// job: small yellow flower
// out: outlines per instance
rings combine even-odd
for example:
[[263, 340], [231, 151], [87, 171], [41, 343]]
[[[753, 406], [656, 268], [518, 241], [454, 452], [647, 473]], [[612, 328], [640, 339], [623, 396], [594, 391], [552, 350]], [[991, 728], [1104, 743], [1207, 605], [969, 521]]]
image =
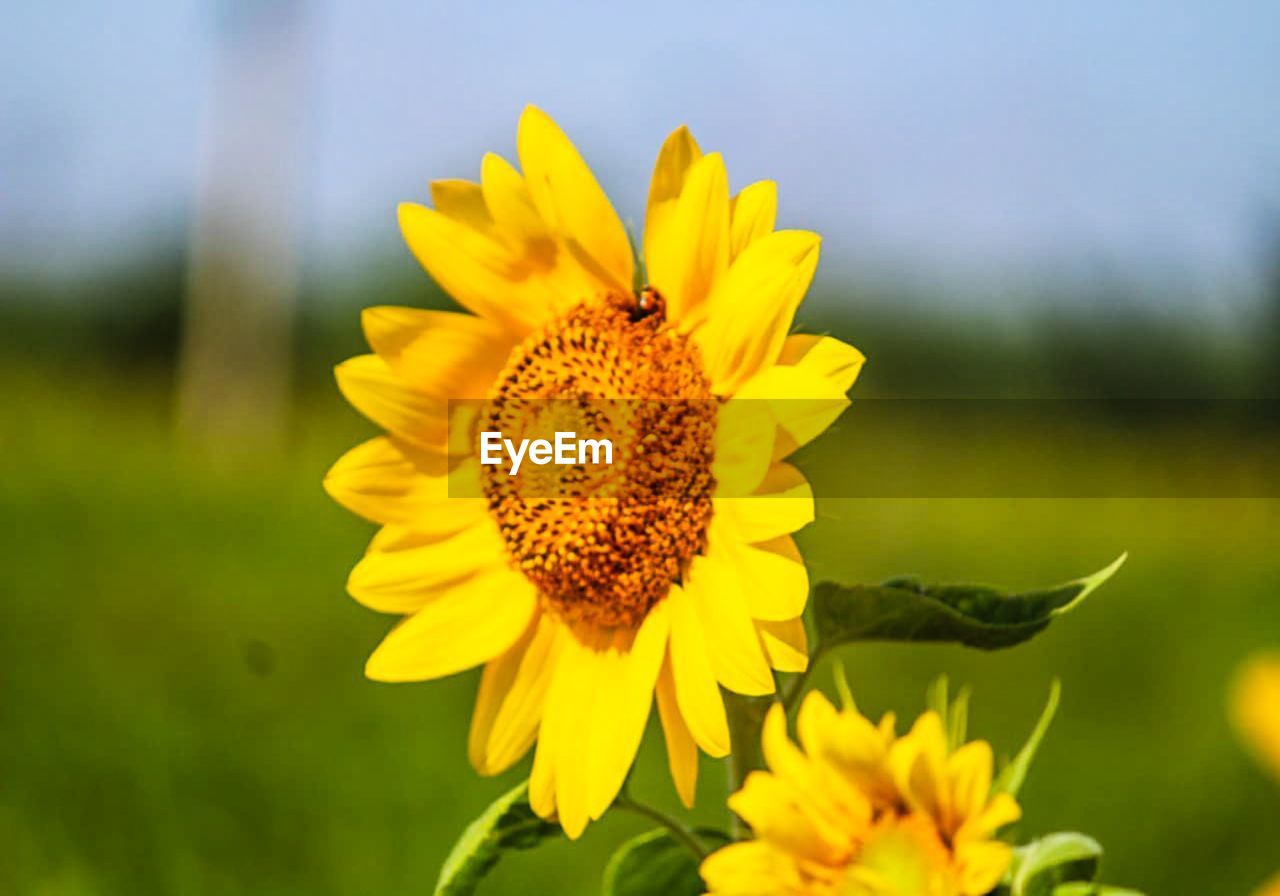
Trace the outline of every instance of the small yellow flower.
[[[635, 262], [624, 226], [576, 149], [546, 113], [530, 106], [520, 119], [517, 147], [521, 171], [493, 153], [484, 157], [479, 183], [449, 179], [432, 183], [433, 208], [403, 204], [398, 215], [408, 245], [429, 273], [470, 314], [383, 307], [366, 310], [362, 323], [372, 351], [337, 367], [339, 388], [355, 407], [388, 431], [341, 457], [324, 482], [339, 503], [383, 526], [347, 582], [352, 596], [372, 609], [405, 616], [370, 657], [366, 674], [385, 682], [433, 679], [484, 665], [468, 746], [472, 763], [484, 775], [505, 771], [537, 743], [530, 784], [531, 805], [575, 837], [613, 802], [634, 759], [655, 695], [678, 793], [692, 804], [699, 751], [723, 757], [731, 746], [720, 687], [752, 696], [774, 692], [773, 670], [800, 671], [808, 663], [802, 615], [809, 591], [806, 570], [791, 536], [813, 519], [813, 495], [802, 474], [782, 460], [836, 419], [864, 359], [856, 350], [831, 338], [788, 334], [818, 262], [819, 237], [806, 231], [775, 230], [776, 186], [759, 181], [731, 197], [722, 156], [703, 153], [686, 128], [675, 130], [660, 150], [650, 189], [643, 240], [648, 286], [635, 292]], [[496, 415], [544, 398], [656, 400], [616, 435], [619, 455], [636, 459], [601, 500], [533, 500], [478, 460], [474, 409], [453, 400], [474, 398]], [[474, 498], [449, 490], [469, 481]], [[758, 426], [760, 407], [768, 407], [770, 426]], [[647, 450], [661, 433], [660, 452]]]
[[[1233, 721], [1241, 737], [1263, 767], [1280, 781], [1280, 655], [1264, 655], [1250, 659], [1241, 667], [1233, 687], [1231, 706]], [[1256, 892], [1254, 896], [1280, 896], [1280, 874], [1276, 874]]]
[[1232, 702], [1233, 721], [1242, 739], [1267, 771], [1280, 781], [1280, 655], [1268, 655], [1252, 658], [1241, 667], [1234, 686]]
[[950, 752], [939, 716], [931, 711], [921, 716], [907, 735], [896, 738], [892, 715], [876, 726], [853, 709], [837, 711], [821, 693], [811, 691], [801, 708], [797, 728], [802, 750], [787, 738], [785, 711], [775, 704], [766, 720], [762, 745], [769, 772], [753, 772], [728, 805], [751, 826], [756, 839], [727, 846], [706, 859], [701, 871], [713, 896], [977, 896], [994, 889], [1013, 857], [1010, 845], [992, 839], [997, 829], [1020, 818], [1019, 806], [1008, 793], [991, 794], [993, 757], [989, 744], [977, 740]]

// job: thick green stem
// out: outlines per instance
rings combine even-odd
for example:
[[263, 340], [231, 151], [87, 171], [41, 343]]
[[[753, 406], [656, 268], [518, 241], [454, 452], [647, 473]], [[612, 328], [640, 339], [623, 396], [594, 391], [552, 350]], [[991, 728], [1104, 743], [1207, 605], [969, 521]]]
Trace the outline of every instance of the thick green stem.
[[[739, 790], [750, 771], [763, 768], [761, 733], [765, 717], [773, 701], [768, 697], [746, 697], [725, 691], [725, 701], [730, 733], [732, 749], [726, 763], [729, 793]], [[731, 813], [731, 832], [735, 838], [745, 837], [746, 831], [740, 819]]]
[[706, 857], [707, 851], [689, 828], [676, 819], [660, 810], [637, 801], [624, 792], [614, 801], [617, 807], [628, 810], [656, 822], [668, 830], [673, 838], [690, 850], [700, 862]]

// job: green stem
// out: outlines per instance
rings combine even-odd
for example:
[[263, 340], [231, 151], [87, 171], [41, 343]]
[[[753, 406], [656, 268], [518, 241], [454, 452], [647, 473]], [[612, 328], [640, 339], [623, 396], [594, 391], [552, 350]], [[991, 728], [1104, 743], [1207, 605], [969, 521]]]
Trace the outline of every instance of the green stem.
[[[728, 791], [732, 793], [740, 789], [748, 773], [764, 767], [762, 752], [761, 734], [765, 717], [773, 701], [771, 697], [747, 697], [726, 691], [724, 695], [732, 749], [727, 759]], [[745, 837], [746, 829], [740, 819], [730, 812], [731, 834], [738, 839]]]
[[667, 829], [674, 838], [691, 851], [700, 862], [708, 853], [689, 828], [673, 817], [655, 808], [637, 801], [624, 792], [618, 796], [615, 802], [616, 806], [633, 812], [656, 822]]
[[813, 671], [821, 660], [824, 650], [820, 645], [810, 658], [805, 670], [792, 678], [785, 687], [781, 698], [785, 708], [790, 712], [803, 693]]

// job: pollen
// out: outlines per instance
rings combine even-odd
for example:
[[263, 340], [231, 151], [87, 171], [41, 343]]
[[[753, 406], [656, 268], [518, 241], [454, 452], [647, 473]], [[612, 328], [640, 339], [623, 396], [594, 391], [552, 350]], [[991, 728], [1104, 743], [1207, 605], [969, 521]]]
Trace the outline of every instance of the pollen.
[[609, 439], [614, 447], [614, 464], [540, 466], [510, 477], [497, 465], [484, 466], [483, 488], [490, 509], [503, 535], [511, 562], [537, 586], [546, 608], [570, 623], [584, 622], [607, 628], [636, 626], [684, 575], [691, 559], [705, 549], [707, 528], [712, 515], [714, 437], [716, 404], [696, 348], [666, 320], [664, 303], [657, 292], [648, 288], [636, 297], [613, 296], [602, 302], [585, 303], [531, 335], [512, 352], [479, 416], [483, 428], [519, 438], [547, 438], [555, 432], [572, 431], [584, 438]]

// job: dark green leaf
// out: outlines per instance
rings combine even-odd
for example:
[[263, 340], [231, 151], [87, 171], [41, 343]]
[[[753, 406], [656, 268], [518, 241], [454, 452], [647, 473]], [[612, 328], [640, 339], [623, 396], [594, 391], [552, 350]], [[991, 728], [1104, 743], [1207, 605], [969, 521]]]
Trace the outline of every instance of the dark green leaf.
[[1121, 566], [1128, 555], [1123, 555], [1109, 566], [1090, 576], [1044, 590], [1010, 594], [982, 585], [924, 585], [909, 579], [894, 580], [880, 586], [846, 586], [823, 582], [814, 589], [814, 613], [822, 649], [853, 641], [876, 640], [953, 642], [984, 649], [1006, 648], [1027, 640], [1046, 628], [1053, 619], [1075, 608]]
[[445, 861], [434, 892], [435, 896], [471, 896], [479, 883], [489, 872], [505, 852], [532, 848], [546, 839], [560, 835], [559, 827], [538, 817], [528, 804], [526, 781], [494, 802], [465, 831]]
[[1051, 684], [1049, 698], [1036, 725], [1025, 744], [1014, 758], [1002, 770], [993, 785], [994, 792], [1005, 792], [1016, 797], [1023, 783], [1040, 744], [1056, 713], [1059, 703], [1061, 691], [1061, 682], [1055, 678]]
[[[700, 861], [687, 844], [677, 840], [667, 829], [657, 829], [625, 842], [614, 854], [606, 868], [603, 889], [604, 896], [701, 896], [706, 890], [699, 873]], [[703, 847], [716, 848], [730, 841], [721, 831], [700, 830], [695, 832]]]

